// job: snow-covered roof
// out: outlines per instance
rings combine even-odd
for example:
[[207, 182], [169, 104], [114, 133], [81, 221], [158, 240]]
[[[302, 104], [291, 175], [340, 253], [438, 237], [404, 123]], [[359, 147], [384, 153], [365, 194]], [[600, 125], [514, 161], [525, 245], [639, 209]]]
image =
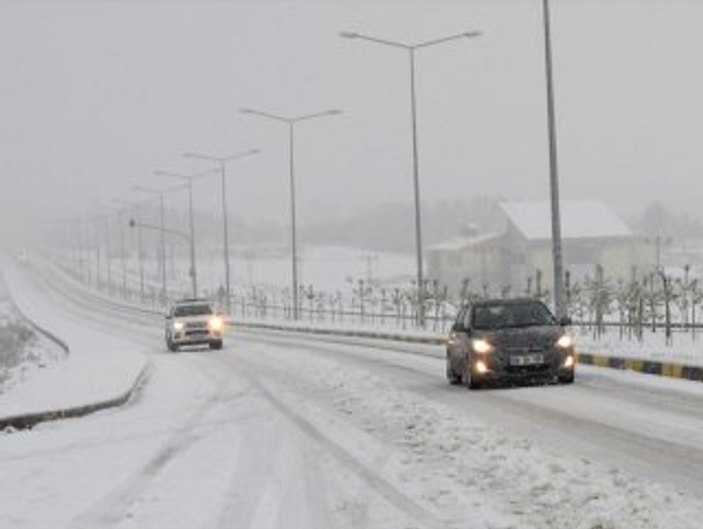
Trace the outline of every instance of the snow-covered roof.
[[472, 246], [475, 246], [502, 236], [504, 234], [496, 233], [487, 233], [473, 237], [457, 236], [442, 242], [429, 246], [426, 250], [458, 250]]
[[[561, 200], [560, 205], [562, 238], [567, 239], [602, 238], [610, 238], [631, 237], [633, 234], [631, 230], [604, 202], [595, 200]], [[551, 238], [551, 207], [549, 201], [507, 201], [500, 204], [501, 208], [505, 213], [510, 221], [523, 235], [528, 240], [542, 240]]]

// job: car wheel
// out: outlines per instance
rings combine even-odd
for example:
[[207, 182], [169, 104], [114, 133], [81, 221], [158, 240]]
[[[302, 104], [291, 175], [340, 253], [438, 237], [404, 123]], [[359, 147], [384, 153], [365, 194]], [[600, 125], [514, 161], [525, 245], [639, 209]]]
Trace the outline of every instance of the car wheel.
[[211, 342], [210, 341], [209, 348], [214, 350], [218, 350], [222, 349], [223, 345], [223, 341], [221, 340], [217, 341]]
[[564, 384], [569, 384], [573, 383], [575, 378], [574, 371], [572, 371], [568, 373], [569, 374], [559, 376], [558, 379], [559, 379], [559, 383]]
[[447, 355], [446, 362], [446, 375], [448, 382], [452, 385], [456, 385], [461, 384], [462, 380], [461, 376], [456, 374], [456, 373], [452, 367], [450, 357], [451, 356]]
[[471, 390], [477, 389], [481, 387], [481, 383], [479, 379], [471, 372], [470, 366], [468, 360], [464, 366], [462, 370], [461, 383]]

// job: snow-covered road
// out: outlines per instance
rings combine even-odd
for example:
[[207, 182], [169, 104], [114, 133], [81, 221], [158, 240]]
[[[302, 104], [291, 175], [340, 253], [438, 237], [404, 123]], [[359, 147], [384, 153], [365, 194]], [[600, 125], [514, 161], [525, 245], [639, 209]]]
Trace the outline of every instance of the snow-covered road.
[[703, 496], [703, 387], [697, 383], [594, 368], [580, 368], [574, 386], [527, 387], [470, 392], [445, 383], [443, 353], [438, 347], [286, 335], [282, 333], [233, 331], [223, 351], [163, 352], [160, 321], [153, 316], [124, 310], [55, 280], [34, 279], [56, 310], [111, 339], [149, 353], [153, 368], [149, 380], [127, 406], [74, 420], [40, 424], [36, 429], [0, 436], [0, 528], [259, 528], [263, 529], [396, 528], [698, 528]]

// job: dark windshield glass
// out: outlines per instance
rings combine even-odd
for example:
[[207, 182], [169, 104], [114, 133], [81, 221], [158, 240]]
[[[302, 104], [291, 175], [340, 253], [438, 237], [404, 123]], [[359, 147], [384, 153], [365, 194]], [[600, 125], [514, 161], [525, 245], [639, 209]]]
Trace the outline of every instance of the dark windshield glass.
[[207, 315], [212, 314], [212, 310], [210, 306], [206, 304], [201, 304], [197, 305], [187, 305], [179, 306], [174, 308], [174, 317], [185, 317], [192, 316]]
[[557, 324], [556, 320], [549, 310], [544, 304], [537, 302], [526, 302], [524, 303], [501, 303], [481, 305], [474, 307], [472, 326], [474, 328], [483, 330], [516, 327], [551, 325]]

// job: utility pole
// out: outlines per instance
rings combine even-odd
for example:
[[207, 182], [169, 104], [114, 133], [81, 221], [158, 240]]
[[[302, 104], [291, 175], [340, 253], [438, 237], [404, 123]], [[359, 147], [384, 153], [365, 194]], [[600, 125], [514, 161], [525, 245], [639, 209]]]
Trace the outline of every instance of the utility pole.
[[553, 271], [554, 277], [554, 300], [556, 316], [560, 319], [566, 316], [564, 289], [564, 275], [559, 198], [558, 167], [555, 111], [554, 99], [553, 76], [550, 20], [549, 4], [548, 0], [543, 0], [543, 13], [545, 52], [545, 67], [547, 94], [547, 103], [549, 146], [550, 188], [552, 236]]

